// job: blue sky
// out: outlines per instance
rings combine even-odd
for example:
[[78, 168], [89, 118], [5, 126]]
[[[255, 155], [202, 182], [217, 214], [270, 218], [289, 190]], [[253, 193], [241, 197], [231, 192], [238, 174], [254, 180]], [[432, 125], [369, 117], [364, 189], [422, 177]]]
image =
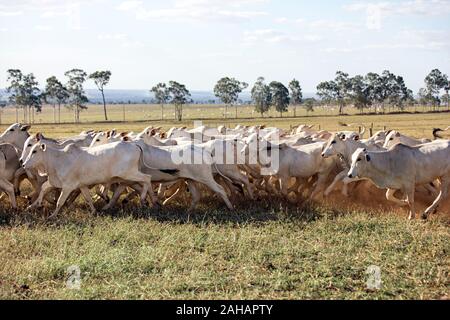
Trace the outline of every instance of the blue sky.
[[[90, 72], [101, 69], [110, 69], [113, 74], [109, 88], [118, 89], [146, 89], [161, 81], [176, 80], [186, 84], [190, 90], [210, 90], [221, 76], [233, 76], [252, 85], [258, 76], [264, 76], [267, 81], [278, 80], [286, 83], [295, 77], [300, 80], [305, 92], [314, 92], [319, 81], [332, 79], [336, 70], [343, 70], [351, 75], [371, 72], [382, 72], [385, 68], [404, 76], [408, 86], [416, 92], [422, 85], [425, 76], [433, 67], [450, 74], [450, 0], [386, 0], [380, 1], [326, 0], [149, 0], [0, 0], [0, 87], [6, 87], [6, 69], [18, 68], [26, 72], [33, 72], [42, 83], [51, 74], [63, 79], [64, 71], [77, 67]], [[88, 82], [87, 87], [92, 88], [93, 84]]]

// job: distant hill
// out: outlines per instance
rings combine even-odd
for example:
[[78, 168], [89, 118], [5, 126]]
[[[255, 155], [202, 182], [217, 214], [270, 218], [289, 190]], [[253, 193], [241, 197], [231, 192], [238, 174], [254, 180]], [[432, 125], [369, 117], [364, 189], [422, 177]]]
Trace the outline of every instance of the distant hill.
[[[105, 90], [105, 96], [108, 104], [139, 103], [150, 103], [154, 102], [154, 96], [147, 90], [126, 90], [114, 89], [108, 90]], [[215, 97], [213, 92], [207, 91], [191, 91], [192, 98], [194, 102], [199, 104], [206, 103], [220, 103], [220, 100]], [[102, 103], [102, 98], [100, 92], [94, 89], [86, 89], [86, 95], [91, 103]], [[251, 96], [250, 92], [244, 92], [240, 95], [239, 99], [244, 103], [251, 101]], [[6, 90], [0, 88], [0, 100], [6, 100], [7, 96]], [[314, 94], [305, 93], [305, 98], [315, 97]]]

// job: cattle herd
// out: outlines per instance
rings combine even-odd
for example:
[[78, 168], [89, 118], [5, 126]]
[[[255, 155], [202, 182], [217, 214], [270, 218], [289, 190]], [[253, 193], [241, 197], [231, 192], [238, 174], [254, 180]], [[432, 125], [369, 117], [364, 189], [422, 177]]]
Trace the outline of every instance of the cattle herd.
[[422, 214], [423, 218], [436, 211], [448, 194], [450, 182], [450, 141], [440, 137], [435, 129], [435, 140], [417, 139], [406, 136], [397, 131], [379, 131], [364, 140], [364, 132], [348, 131], [332, 132], [315, 130], [313, 126], [300, 125], [288, 131], [262, 126], [238, 126], [234, 129], [199, 126], [194, 129], [173, 128], [166, 132], [160, 128], [148, 127], [140, 133], [108, 131], [83, 131], [77, 136], [57, 140], [46, 137], [41, 133], [30, 134], [30, 126], [17, 123], [8, 127], [0, 136], [0, 189], [8, 195], [12, 208], [17, 209], [16, 196], [20, 196], [20, 185], [26, 179], [32, 186], [32, 192], [26, 196], [30, 204], [29, 209], [42, 207], [44, 201], [56, 207], [50, 218], [55, 218], [65, 203], [73, 203], [81, 193], [92, 212], [96, 212], [93, 198], [107, 202], [102, 210], [113, 208], [122, 197], [122, 203], [129, 202], [138, 197], [141, 205], [162, 206], [181, 196], [189, 193], [190, 205], [189, 210], [193, 210], [204, 195], [212, 193], [218, 196], [230, 210], [234, 210], [233, 199], [255, 200], [263, 196], [276, 196], [287, 201], [297, 203], [306, 199], [319, 200], [340, 188], [343, 195], [348, 195], [348, 191], [359, 187], [360, 180], [367, 180], [386, 191], [386, 200], [409, 208], [409, 219], [416, 217], [414, 196], [421, 192], [433, 195], [434, 200]]

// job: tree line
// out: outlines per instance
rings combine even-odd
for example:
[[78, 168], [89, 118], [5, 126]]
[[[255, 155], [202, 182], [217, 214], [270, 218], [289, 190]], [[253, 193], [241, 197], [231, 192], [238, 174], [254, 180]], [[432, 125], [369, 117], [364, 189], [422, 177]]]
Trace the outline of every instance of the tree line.
[[[97, 71], [89, 75], [84, 71], [80, 69], [73, 69], [68, 71], [64, 74], [68, 81], [64, 84], [54, 76], [47, 78], [45, 88], [42, 92], [38, 86], [39, 84], [33, 73], [25, 74], [20, 70], [16, 69], [9, 69], [7, 72], [7, 81], [9, 85], [6, 89], [9, 95], [9, 102], [16, 106], [16, 118], [17, 116], [18, 108], [22, 108], [24, 113], [24, 120], [30, 123], [34, 123], [34, 116], [35, 112], [41, 112], [43, 103], [47, 103], [53, 105], [53, 110], [54, 122], [60, 123], [61, 105], [65, 105], [68, 108], [74, 110], [74, 122], [80, 122], [80, 112], [87, 108], [88, 99], [84, 90], [84, 83], [89, 79], [93, 81], [102, 95], [105, 120], [108, 120], [104, 90], [106, 85], [110, 82], [111, 71]], [[56, 113], [56, 106], [59, 107]]]
[[[416, 105], [430, 106], [435, 112], [445, 102], [450, 112], [449, 95], [450, 86], [449, 77], [438, 69], [434, 69], [426, 77], [424, 81], [425, 86], [419, 90], [416, 100], [412, 91], [408, 89], [402, 77], [385, 70], [381, 74], [369, 73], [365, 76], [357, 75], [351, 77], [345, 72], [337, 71], [334, 80], [322, 82], [317, 86], [317, 95], [320, 101], [313, 98], [303, 99], [302, 88], [299, 81], [294, 78], [286, 87], [283, 83], [276, 81], [266, 82], [263, 77], [259, 77], [251, 89], [251, 99], [256, 111], [263, 116], [273, 107], [282, 116], [292, 106], [296, 118], [298, 107], [302, 107], [308, 112], [313, 112], [316, 105], [338, 106], [339, 114], [344, 114], [346, 106], [353, 106], [361, 112], [385, 113], [394, 110], [403, 111], [407, 106]], [[80, 111], [87, 109], [88, 99], [84, 90], [84, 85], [87, 80], [92, 80], [101, 94], [103, 102], [104, 119], [108, 120], [105, 95], [105, 88], [109, 83], [111, 76], [111, 71], [97, 71], [88, 75], [85, 71], [78, 69], [69, 70], [65, 74], [67, 80], [64, 84], [54, 76], [47, 79], [45, 89], [41, 91], [38, 83], [33, 73], [23, 74], [21, 70], [11, 68], [7, 73], [9, 101], [16, 106], [16, 113], [18, 108], [23, 108], [25, 121], [34, 122], [34, 113], [41, 111], [43, 103], [52, 104], [54, 112], [54, 122], [60, 122], [61, 104], [73, 110], [75, 122], [80, 122]], [[191, 94], [184, 84], [173, 81], [167, 83], [158, 83], [149, 91], [154, 94], [154, 99], [161, 107], [161, 119], [164, 120], [164, 105], [169, 104], [174, 105], [175, 109], [174, 119], [182, 122], [183, 114], [183, 106], [192, 102]], [[214, 94], [225, 105], [223, 118], [228, 118], [228, 108], [235, 107], [235, 118], [238, 118], [239, 96], [249, 85], [234, 78], [222, 77], [216, 84], [214, 88]]]

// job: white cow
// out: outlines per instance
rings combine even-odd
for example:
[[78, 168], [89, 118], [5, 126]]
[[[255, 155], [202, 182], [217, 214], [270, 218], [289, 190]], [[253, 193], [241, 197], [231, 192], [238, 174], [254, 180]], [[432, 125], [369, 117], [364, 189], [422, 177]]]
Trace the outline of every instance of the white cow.
[[4, 143], [0, 145], [0, 190], [2, 190], [8, 195], [13, 209], [17, 207], [14, 187], [13, 183], [16, 171], [20, 168], [19, 159], [16, 148], [12, 144]]
[[400, 143], [409, 146], [416, 146], [422, 144], [431, 142], [431, 140], [429, 139], [417, 139], [406, 136], [397, 131], [393, 130], [386, 137], [385, 142], [383, 146], [384, 148], [388, 148]]
[[[332, 183], [323, 194], [327, 197], [332, 192], [338, 182], [342, 181], [344, 184], [342, 191], [343, 196], [348, 196], [348, 184], [352, 182], [360, 180], [355, 178], [351, 179], [346, 176], [351, 165], [351, 157], [356, 150], [360, 148], [366, 148], [373, 151], [379, 151], [384, 150], [376, 145], [371, 145], [369, 146], [358, 140], [356, 136], [352, 136], [348, 137], [345, 133], [340, 132], [333, 135], [329, 140], [322, 153], [322, 157], [326, 158], [334, 156], [339, 156], [342, 160], [343, 170], [337, 175]], [[393, 195], [388, 192], [388, 200], [392, 200]]]
[[121, 141], [92, 148], [81, 148], [72, 144], [63, 149], [56, 149], [41, 143], [35, 144], [22, 166], [26, 169], [35, 169], [48, 174], [48, 180], [44, 184], [37, 200], [33, 203], [32, 207], [41, 205], [44, 196], [50, 189], [57, 188], [62, 190], [52, 217], [56, 216], [71, 193], [79, 189], [88, 203], [92, 212], [96, 212], [90, 195], [89, 188], [94, 185], [115, 182], [128, 181], [142, 185], [141, 202], [145, 201], [148, 192], [152, 195], [151, 176], [140, 172], [144, 168], [143, 161], [143, 152], [141, 148], [134, 144]]
[[450, 140], [440, 140], [434, 142], [412, 147], [401, 144], [399, 144], [387, 151], [381, 152], [372, 152], [365, 149], [359, 149], [352, 155], [352, 164], [348, 174], [349, 178], [357, 177], [370, 179], [377, 187], [403, 191], [407, 196], [405, 204], [409, 205], [410, 211], [409, 219], [413, 219], [415, 215], [414, 198], [415, 186], [428, 184], [439, 178], [441, 182], [441, 190], [438, 196], [434, 202], [422, 215], [425, 220], [430, 213], [435, 211], [443, 199], [447, 196], [450, 183]]
[[[304, 181], [317, 174], [318, 178], [317, 184], [310, 197], [313, 199], [323, 190], [326, 181], [330, 173], [336, 166], [336, 160], [331, 158], [326, 159], [321, 156], [322, 150], [326, 142], [317, 142], [296, 147], [292, 147], [282, 143], [278, 145], [259, 139], [257, 149], [259, 150], [257, 158], [262, 167], [268, 164], [277, 169], [275, 175], [279, 180], [281, 192], [283, 196], [287, 197], [289, 190], [289, 181], [291, 177], [297, 178], [297, 181]], [[242, 150], [251, 158], [251, 146], [255, 144], [255, 134], [246, 139], [247, 147]], [[278, 158], [275, 157], [274, 151], [278, 151]], [[274, 161], [278, 161], [278, 168], [276, 168]]]
[[0, 143], [9, 143], [13, 145], [17, 149], [21, 152], [25, 142], [29, 136], [28, 130], [32, 127], [29, 125], [24, 125], [19, 123], [15, 123], [8, 127], [0, 136]]

